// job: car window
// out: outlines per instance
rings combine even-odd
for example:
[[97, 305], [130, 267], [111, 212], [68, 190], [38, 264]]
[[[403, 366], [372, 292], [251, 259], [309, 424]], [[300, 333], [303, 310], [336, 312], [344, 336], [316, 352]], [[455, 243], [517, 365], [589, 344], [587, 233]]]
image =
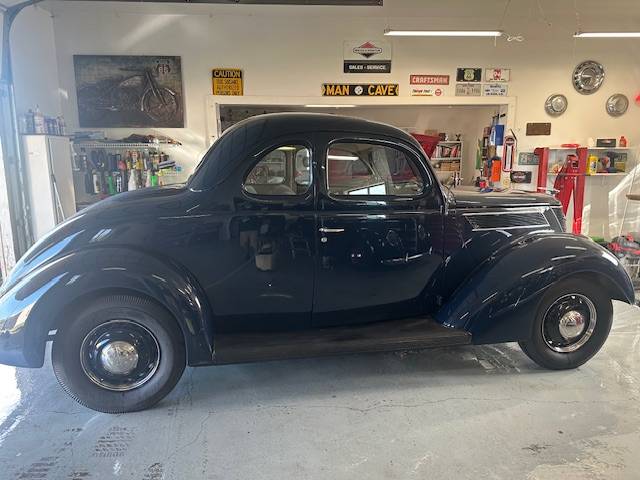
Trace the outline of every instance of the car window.
[[415, 196], [423, 193], [424, 189], [423, 179], [412, 157], [400, 149], [376, 144], [364, 143], [335, 143], [329, 146], [327, 157], [327, 187], [330, 195], [341, 196], [373, 195], [394, 196]]
[[309, 148], [303, 145], [282, 145], [264, 154], [244, 179], [243, 187], [246, 192], [255, 195], [266, 196], [301, 195], [307, 192], [311, 184], [311, 154]]

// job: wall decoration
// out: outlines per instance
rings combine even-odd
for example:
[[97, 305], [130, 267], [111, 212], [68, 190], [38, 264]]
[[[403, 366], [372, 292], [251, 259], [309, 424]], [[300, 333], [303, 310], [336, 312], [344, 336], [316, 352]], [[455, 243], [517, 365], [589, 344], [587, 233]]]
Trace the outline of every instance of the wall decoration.
[[610, 96], [606, 102], [606, 110], [609, 115], [614, 117], [618, 117], [624, 114], [627, 110], [629, 105], [629, 101], [627, 97], [623, 94], [618, 93]]
[[457, 69], [456, 80], [458, 82], [481, 82], [482, 78], [482, 68], [472, 68], [462, 67]]
[[605, 77], [605, 72], [603, 66], [595, 61], [590, 60], [581, 63], [575, 67], [573, 74], [573, 83], [574, 87], [579, 93], [587, 95], [595, 93], [599, 89], [603, 82]]
[[503, 172], [511, 172], [513, 165], [514, 160], [517, 147], [517, 140], [512, 131], [511, 134], [504, 136], [504, 145], [502, 167]]
[[485, 82], [510, 82], [510, 69], [500, 68], [490, 68], [485, 70]]
[[550, 115], [555, 117], [563, 114], [566, 110], [568, 105], [568, 101], [565, 95], [559, 94], [551, 94], [547, 99], [544, 107], [546, 112]]
[[526, 123], [526, 135], [530, 136], [539, 135], [551, 135], [551, 123], [545, 122], [540, 122], [536, 123]]
[[361, 42], [345, 41], [343, 47], [343, 73], [391, 73], [391, 44], [383, 41], [367, 41]]
[[512, 171], [510, 175], [511, 181], [514, 183], [518, 184], [531, 183], [532, 177], [532, 172], [530, 171]]
[[398, 84], [387, 84], [381, 83], [371, 84], [367, 83], [363, 84], [332, 84], [326, 83], [322, 85], [321, 96], [398, 96], [399, 87]]
[[444, 93], [443, 89], [439, 87], [427, 86], [412, 86], [410, 94], [413, 96], [442, 96]]
[[480, 84], [456, 84], [456, 88], [455, 95], [458, 96], [482, 96], [482, 89]]
[[181, 60], [179, 56], [130, 56], [108, 55], [74, 55], [74, 65], [80, 127], [97, 128], [124, 127], [155, 127], [184, 128], [184, 116]]
[[212, 89], [213, 95], [226, 95], [239, 96], [243, 95], [243, 73], [241, 69], [233, 68], [214, 68], [212, 71]]
[[411, 74], [410, 77], [410, 85], [449, 85], [450, 81], [450, 75], [419, 74]]
[[532, 152], [520, 152], [518, 158], [518, 165], [522, 166], [533, 165], [539, 165], [539, 156]]
[[507, 96], [508, 91], [508, 87], [506, 84], [496, 83], [490, 83], [488, 84], [483, 84], [482, 92], [484, 96]]

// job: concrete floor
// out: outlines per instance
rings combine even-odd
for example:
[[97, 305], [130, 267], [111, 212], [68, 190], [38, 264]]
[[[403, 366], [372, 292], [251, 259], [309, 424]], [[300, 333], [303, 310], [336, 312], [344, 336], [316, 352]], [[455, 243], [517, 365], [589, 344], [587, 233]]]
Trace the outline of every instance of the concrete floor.
[[170, 479], [410, 479], [601, 479], [640, 479], [640, 310], [617, 303], [613, 331], [604, 349], [586, 365], [574, 371], [552, 372], [535, 367], [514, 345], [457, 348], [406, 354], [377, 354], [194, 369], [188, 369], [176, 390], [152, 411], [114, 416], [95, 413], [76, 404], [59, 389], [48, 362], [43, 370], [17, 370], [0, 366], [0, 479], [96, 479], [115, 478], [149, 480]]

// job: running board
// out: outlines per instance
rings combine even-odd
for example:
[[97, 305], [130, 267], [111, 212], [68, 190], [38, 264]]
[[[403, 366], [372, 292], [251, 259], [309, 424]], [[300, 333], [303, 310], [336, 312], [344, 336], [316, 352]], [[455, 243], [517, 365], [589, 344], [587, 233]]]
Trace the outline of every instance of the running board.
[[464, 331], [445, 327], [428, 317], [421, 317], [345, 327], [333, 327], [292, 332], [234, 334], [218, 334], [214, 339], [214, 354], [213, 363], [218, 364], [226, 364], [272, 360], [370, 352], [398, 351], [471, 344], [471, 335]]

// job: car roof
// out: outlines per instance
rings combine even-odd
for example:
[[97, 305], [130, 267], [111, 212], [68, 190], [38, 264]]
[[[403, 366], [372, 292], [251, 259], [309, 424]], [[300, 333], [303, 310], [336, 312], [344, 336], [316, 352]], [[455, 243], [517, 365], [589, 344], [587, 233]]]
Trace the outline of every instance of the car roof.
[[387, 124], [346, 116], [318, 113], [293, 112], [257, 115], [239, 122], [226, 130], [211, 147], [194, 173], [188, 187], [193, 190], [201, 190], [209, 188], [226, 178], [235, 167], [251, 160], [246, 155], [259, 146], [283, 137], [300, 135], [302, 140], [308, 139], [309, 135], [315, 132], [341, 132], [350, 136], [367, 135], [390, 138], [414, 147], [417, 151], [421, 151], [420, 145], [412, 136], [400, 129]]
[[343, 132], [369, 134], [395, 137], [403, 140], [413, 145], [418, 145], [415, 139], [404, 131], [391, 125], [355, 117], [324, 113], [298, 112], [276, 113], [264, 114], [248, 118], [234, 125], [231, 129], [246, 127], [250, 124], [272, 132], [276, 131], [280, 135], [319, 131], [332, 132]]

